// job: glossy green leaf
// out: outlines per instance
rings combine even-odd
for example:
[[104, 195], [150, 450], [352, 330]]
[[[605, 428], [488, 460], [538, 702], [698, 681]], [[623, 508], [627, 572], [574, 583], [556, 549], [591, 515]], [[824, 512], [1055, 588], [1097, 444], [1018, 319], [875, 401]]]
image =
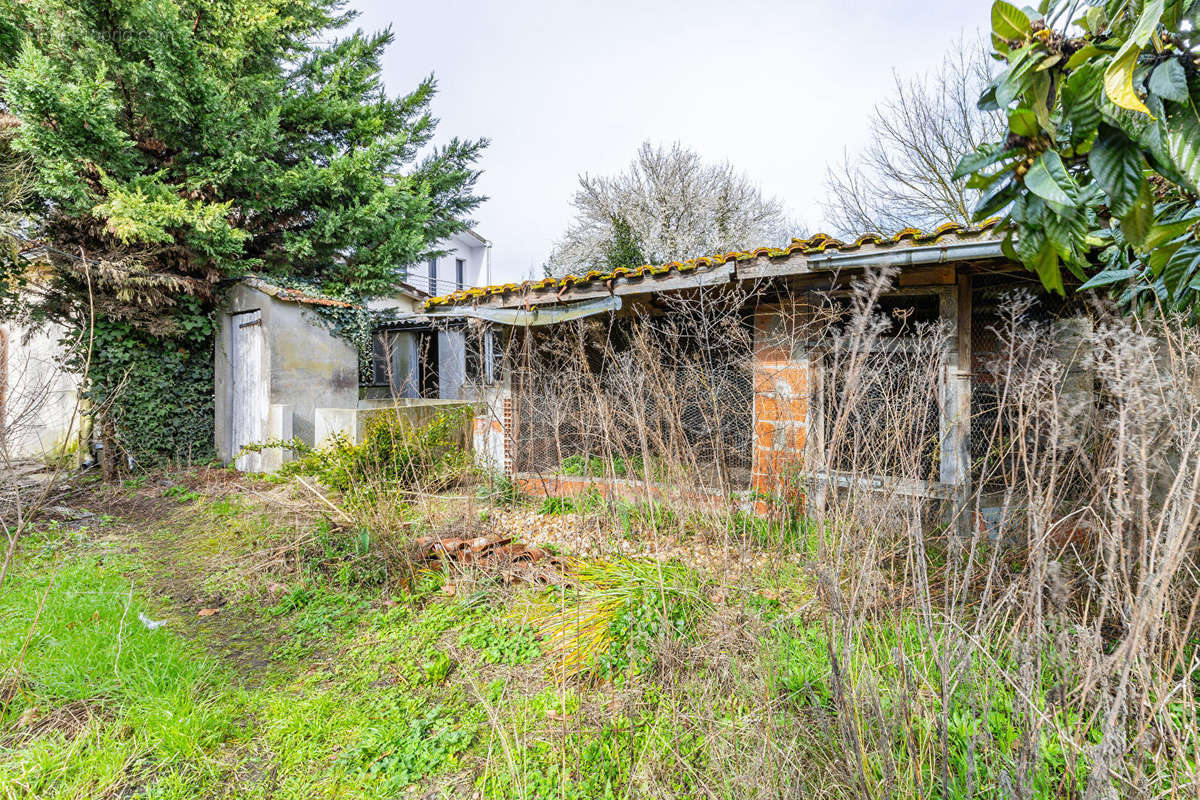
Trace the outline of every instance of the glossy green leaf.
[[1006, 149], [999, 147], [991, 147], [985, 146], [974, 152], [968, 153], [961, 158], [952, 175], [952, 179], [957, 180], [977, 172], [982, 169], [1018, 155], [1021, 151], [1017, 149]]
[[1027, 263], [1026, 266], [1031, 267], [1038, 276], [1044, 286], [1048, 291], [1055, 292], [1061, 295], [1065, 294], [1062, 274], [1059, 265], [1059, 257], [1052, 245], [1047, 241], [1042, 246], [1032, 264]]
[[1004, 0], [996, 0], [992, 7], [991, 14], [992, 30], [995, 35], [1004, 40], [1017, 40], [1027, 38], [1031, 33], [1031, 25], [1028, 17], [1023, 11]]
[[1040, 72], [1045, 71], [1057, 64], [1062, 60], [1062, 55], [1058, 53], [1054, 53], [1040, 60], [1035, 71]]
[[1035, 72], [1031, 78], [1030, 94], [1032, 101], [1032, 106], [1039, 128], [1047, 132], [1052, 137], [1057, 137], [1057, 130], [1050, 113], [1050, 103], [1054, 102], [1053, 91], [1054, 82], [1049, 74], [1044, 72]]
[[1149, 251], [1162, 246], [1185, 233], [1197, 221], [1196, 217], [1189, 216], [1183, 219], [1160, 223], [1153, 226], [1147, 236], [1144, 245]]
[[1061, 105], [1063, 112], [1072, 125], [1072, 138], [1078, 142], [1098, 126], [1101, 119], [1099, 104], [1102, 87], [1102, 75], [1098, 65], [1089, 64], [1072, 73], [1063, 84], [1061, 95]]
[[1168, 290], [1174, 295], [1190, 281], [1200, 267], [1200, 243], [1191, 242], [1178, 249], [1164, 267], [1162, 274], [1163, 281]]
[[1140, 149], [1121, 132], [1107, 125], [1101, 126], [1099, 135], [1089, 154], [1089, 164], [1096, 180], [1108, 195], [1110, 209], [1115, 216], [1123, 217], [1130, 212], [1139, 195], [1144, 179], [1143, 175], [1144, 161]]
[[1001, 250], [1005, 257], [1012, 261], [1017, 262], [1021, 260], [1018, 252], [1014, 245], [1014, 231], [1010, 230], [1001, 243]]
[[1172, 258], [1182, 245], [1182, 243], [1177, 243], [1172, 245], [1165, 245], [1152, 249], [1148, 249], [1148, 255], [1144, 260], [1152, 275], [1156, 276], [1161, 275], [1168, 261]]
[[998, 183], [989, 191], [982, 196], [977, 203], [973, 213], [976, 219], [984, 219], [997, 213], [1011, 202], [1016, 195], [1016, 187], [1014, 181], [1010, 179]]
[[1155, 67], [1148, 82], [1148, 87], [1150, 91], [1162, 98], [1176, 102], [1185, 103], [1189, 100], [1186, 71], [1178, 59], [1172, 58]]
[[1127, 240], [1136, 247], [1142, 247], [1154, 221], [1154, 198], [1148, 183], [1143, 183], [1136, 199], [1130, 210], [1120, 219], [1120, 227]]
[[1075, 52], [1068, 60], [1065, 67], [1068, 71], [1073, 71], [1078, 68], [1086, 62], [1105, 52], [1093, 45], [1086, 45]]
[[1074, 183], [1067, 172], [1057, 152], [1051, 150], [1040, 155], [1031, 166], [1024, 179], [1025, 186], [1032, 192], [1046, 201], [1060, 206], [1071, 207], [1074, 203], [1070, 193], [1074, 187]]
[[1106, 270], [1098, 273], [1079, 287], [1080, 290], [1084, 290], [1096, 288], [1131, 279], [1139, 274], [1141, 270], [1131, 269], [1122, 269]]
[[1031, 69], [1035, 64], [1036, 58], [1032, 56], [1032, 45], [1027, 45], [1009, 56], [1009, 68], [998, 76], [996, 80], [995, 100], [999, 108], [1006, 108], [1029, 86]]
[[1009, 129], [1016, 135], [1028, 138], [1036, 137], [1041, 131], [1041, 127], [1038, 122], [1037, 114], [1030, 108], [1020, 107], [1009, 112]]
[[1197, 117], [1197, 110], [1195, 106], [1190, 106], [1170, 118], [1168, 122], [1166, 137], [1166, 150], [1171, 162], [1188, 189], [1194, 193], [1200, 193], [1200, 121]]

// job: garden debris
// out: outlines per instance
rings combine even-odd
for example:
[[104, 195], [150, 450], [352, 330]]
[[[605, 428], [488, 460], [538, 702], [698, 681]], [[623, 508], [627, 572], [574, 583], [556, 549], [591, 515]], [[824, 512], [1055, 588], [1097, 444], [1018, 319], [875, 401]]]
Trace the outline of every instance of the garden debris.
[[100, 699], [80, 699], [55, 708], [44, 710], [38, 706], [31, 706], [24, 711], [5, 735], [0, 737], [0, 748], [11, 748], [34, 737], [55, 733], [61, 734], [64, 738], [71, 739], [81, 732], [91, 720], [104, 712]]
[[418, 558], [425, 561], [440, 560], [450, 563], [495, 568], [506, 583], [528, 582], [545, 584], [551, 582], [550, 570], [534, 568], [535, 563], [558, 568], [566, 563], [543, 548], [514, 542], [512, 536], [497, 534], [472, 537], [452, 536], [447, 535], [420, 537], [416, 539]]
[[96, 514], [89, 511], [73, 509], [67, 506], [59, 505], [47, 506], [43, 509], [44, 513], [58, 517], [67, 522], [71, 522], [88, 519], [96, 517]]
[[148, 617], [146, 614], [139, 612], [138, 617], [139, 621], [149, 630], [153, 631], [166, 624], [167, 620], [154, 620]]
[[715, 530], [701, 530], [689, 533], [676, 530], [654, 531], [643, 525], [626, 531], [619, 521], [602, 513], [576, 514], [548, 514], [531, 507], [518, 507], [494, 510], [487, 521], [498, 535], [512, 535], [530, 547], [552, 546], [569, 555], [580, 558], [648, 558], [664, 562], [675, 560], [723, 579], [738, 582], [746, 581], [751, 573], [775, 571], [782, 562], [803, 563], [805, 555], [797, 553], [784, 554], [773, 548], [755, 546], [736, 533], [723, 535]]

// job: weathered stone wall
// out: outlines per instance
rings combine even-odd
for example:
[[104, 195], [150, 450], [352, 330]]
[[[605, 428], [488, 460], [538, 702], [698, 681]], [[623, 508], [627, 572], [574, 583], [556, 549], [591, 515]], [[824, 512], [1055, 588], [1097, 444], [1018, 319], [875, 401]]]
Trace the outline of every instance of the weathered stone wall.
[[34, 459], [78, 464], [86, 455], [87, 419], [77, 415], [79, 377], [63, 368], [64, 355], [58, 340], [66, 333], [62, 327], [48, 323], [35, 331], [10, 326], [0, 327], [0, 436], [6, 437], [3, 443], [9, 459]]

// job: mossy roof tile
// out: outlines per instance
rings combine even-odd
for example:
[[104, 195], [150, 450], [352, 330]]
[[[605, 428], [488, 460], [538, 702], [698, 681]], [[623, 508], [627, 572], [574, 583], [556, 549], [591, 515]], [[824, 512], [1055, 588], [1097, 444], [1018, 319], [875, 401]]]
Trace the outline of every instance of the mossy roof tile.
[[570, 275], [559, 278], [548, 277], [537, 281], [526, 281], [520, 284], [509, 283], [464, 289], [425, 301], [427, 306], [452, 305], [475, 298], [494, 296], [533, 289], [551, 289], [557, 287], [561, 290], [594, 282], [603, 282], [619, 278], [631, 279], [666, 275], [673, 271], [682, 272], [763, 258], [778, 258], [796, 255], [822, 254], [832, 250], [848, 252], [867, 246], [886, 248], [906, 242], [925, 245], [932, 244], [947, 236], [964, 237], [977, 236], [996, 227], [1000, 220], [994, 217], [978, 226], [966, 226], [949, 221], [928, 232], [913, 228], [905, 228], [889, 237], [874, 233], [864, 233], [849, 243], [823, 233], [794, 239], [784, 248], [765, 247], [700, 257], [681, 262], [676, 261], [660, 265], [647, 264], [632, 268], [620, 267], [608, 272], [592, 270], [583, 275]]

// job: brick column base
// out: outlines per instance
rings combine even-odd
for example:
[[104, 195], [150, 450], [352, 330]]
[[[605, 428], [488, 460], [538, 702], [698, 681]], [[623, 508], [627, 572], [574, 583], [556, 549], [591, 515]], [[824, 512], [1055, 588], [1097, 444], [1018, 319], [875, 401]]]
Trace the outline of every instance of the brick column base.
[[[775, 306], [764, 306], [755, 311], [755, 321], [753, 362], [754, 422], [754, 448], [752, 486], [756, 492], [789, 502], [796, 501], [797, 484], [793, 473], [803, 468], [804, 454], [808, 431], [809, 377], [807, 360], [793, 357], [793, 344], [786, 334], [788, 327], [779, 308]], [[769, 504], [760, 498], [755, 507], [761, 512], [769, 511]]]

